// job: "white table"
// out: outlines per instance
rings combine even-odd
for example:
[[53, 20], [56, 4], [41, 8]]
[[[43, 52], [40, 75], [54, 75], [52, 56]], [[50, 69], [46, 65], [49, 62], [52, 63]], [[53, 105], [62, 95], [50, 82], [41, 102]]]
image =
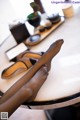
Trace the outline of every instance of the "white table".
[[[79, 28], [80, 22], [80, 10], [77, 10], [79, 11], [75, 13], [74, 17], [66, 19], [64, 23], [57, 29], [47, 37], [44, 41], [37, 45], [31, 48], [32, 51], [38, 51], [36, 52], [42, 51], [46, 51], [52, 43], [58, 39], [62, 38], [64, 39], [64, 43], [61, 50], [57, 55], [52, 61], [51, 66], [51, 70], [49, 75], [47, 79], [39, 91], [35, 99], [32, 103], [29, 104], [30, 108], [39, 109], [47, 109], [58, 108], [66, 106], [73, 105], [80, 102], [80, 26]], [[0, 73], [1, 73], [3, 69], [14, 63], [10, 63], [5, 55], [5, 51], [12, 47], [14, 45], [16, 45], [16, 43], [11, 35], [8, 38], [0, 48]], [[8, 80], [2, 80], [0, 76], [0, 90], [4, 92], [8, 89], [9, 89], [11, 85], [15, 83], [20, 77], [26, 73], [23, 73], [17, 76], [12, 79]]]

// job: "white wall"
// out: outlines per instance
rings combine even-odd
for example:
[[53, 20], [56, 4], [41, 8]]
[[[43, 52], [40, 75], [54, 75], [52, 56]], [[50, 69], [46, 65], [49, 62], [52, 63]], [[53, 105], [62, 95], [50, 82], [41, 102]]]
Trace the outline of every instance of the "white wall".
[[10, 0], [11, 3], [18, 17], [21, 18], [26, 19], [27, 15], [33, 11], [31, 7], [30, 6], [30, 2], [33, 2], [33, 0]]
[[3, 42], [7, 35], [8, 36], [10, 34], [8, 26], [9, 21], [11, 21], [11, 20], [16, 18], [16, 14], [13, 9], [9, 0], [0, 0], [0, 44]]

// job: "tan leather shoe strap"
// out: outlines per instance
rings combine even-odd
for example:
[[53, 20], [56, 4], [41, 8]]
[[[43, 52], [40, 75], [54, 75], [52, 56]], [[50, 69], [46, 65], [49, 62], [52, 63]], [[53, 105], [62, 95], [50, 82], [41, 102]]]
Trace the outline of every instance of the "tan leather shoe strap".
[[20, 61], [24, 63], [27, 67], [28, 68], [29, 68], [33, 65], [30, 60], [29, 58], [23, 57], [23, 58], [18, 61]]
[[22, 55], [29, 58], [36, 58], [34, 59], [38, 58], [37, 59], [41, 58], [42, 54], [41, 52], [39, 53], [30, 52], [26, 52], [26, 54]]

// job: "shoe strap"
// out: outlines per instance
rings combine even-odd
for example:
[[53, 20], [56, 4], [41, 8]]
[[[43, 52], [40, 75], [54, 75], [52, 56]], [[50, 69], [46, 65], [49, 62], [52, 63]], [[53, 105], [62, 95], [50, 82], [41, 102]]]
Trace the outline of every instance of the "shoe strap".
[[28, 68], [29, 68], [33, 65], [30, 60], [29, 58], [25, 57], [24, 57], [19, 60], [19, 61], [23, 62], [27, 67]]
[[40, 51], [40, 53], [30, 52], [26, 52], [23, 56], [23, 57], [34, 58], [32, 59], [37, 59], [41, 58], [42, 54]]

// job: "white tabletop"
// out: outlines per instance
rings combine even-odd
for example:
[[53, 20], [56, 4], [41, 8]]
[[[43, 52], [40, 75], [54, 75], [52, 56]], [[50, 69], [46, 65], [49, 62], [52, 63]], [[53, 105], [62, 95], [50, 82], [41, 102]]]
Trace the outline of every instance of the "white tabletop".
[[[67, 18], [63, 24], [46, 38], [46, 39], [39, 44], [31, 48], [32, 51], [46, 51], [52, 43], [58, 39], [62, 38], [64, 39], [64, 43], [60, 51], [55, 58], [53, 58], [51, 65], [51, 69], [49, 75], [47, 79], [39, 91], [34, 101], [30, 106], [32, 108], [42, 109], [57, 108], [74, 104], [80, 102], [80, 26], [79, 28], [80, 22], [80, 9], [79, 9], [72, 18]], [[16, 45], [16, 43], [11, 35], [9, 37], [1, 47], [0, 50], [0, 58], [1, 56], [0, 63], [0, 71], [1, 73], [3, 69], [14, 63], [11, 63], [9, 62], [4, 52], [13, 46], [13, 44]], [[18, 80], [21, 76], [25, 74], [26, 73], [21, 73], [23, 74], [19, 75], [12, 79], [8, 80], [2, 80], [0, 76], [0, 90], [4, 92], [8, 89], [9, 89], [12, 84]]]

